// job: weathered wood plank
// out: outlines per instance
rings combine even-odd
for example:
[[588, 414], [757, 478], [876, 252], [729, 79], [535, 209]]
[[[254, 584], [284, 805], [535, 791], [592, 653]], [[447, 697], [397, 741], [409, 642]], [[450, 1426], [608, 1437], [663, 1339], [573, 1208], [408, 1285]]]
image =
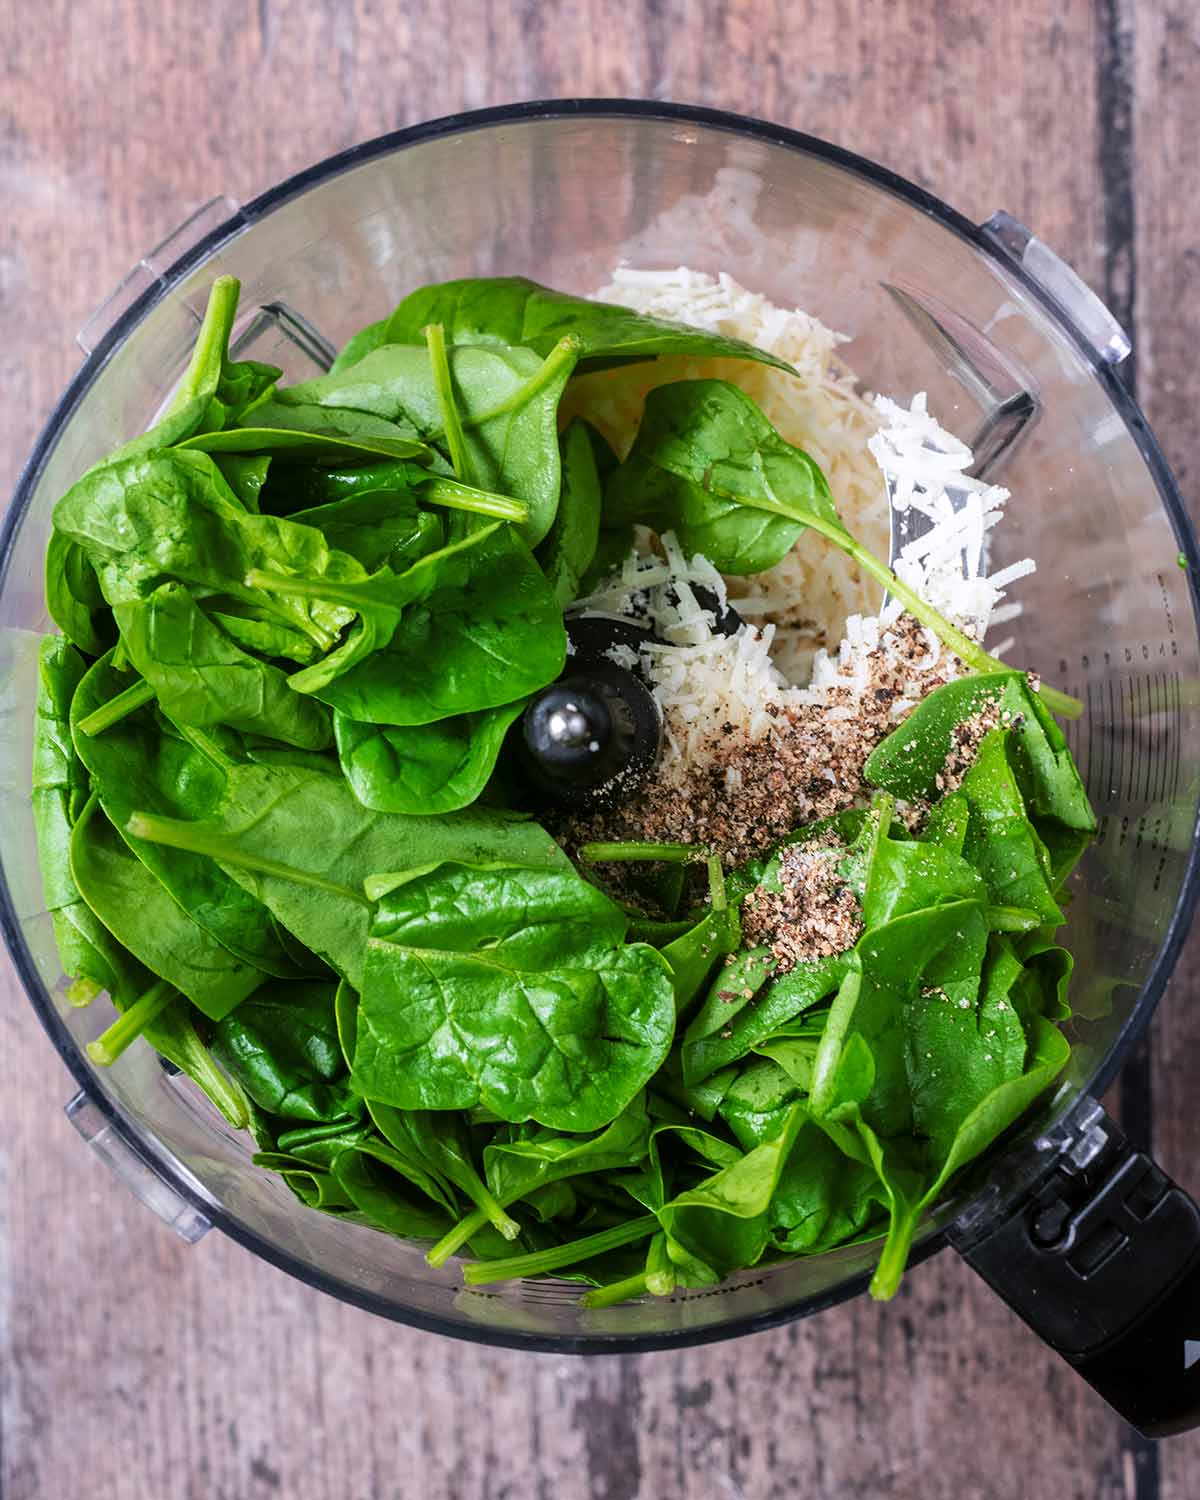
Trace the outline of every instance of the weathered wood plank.
[[[7, 976], [0, 1025], [6, 1072], [0, 1164], [0, 1496], [12, 1500], [85, 1492], [91, 1500], [275, 1500], [275, 1496], [406, 1497], [846, 1496], [1129, 1498], [1135, 1485], [1121, 1425], [950, 1257], [920, 1268], [894, 1306], [855, 1305], [735, 1344], [633, 1359], [582, 1362], [477, 1349], [396, 1328], [320, 1297], [214, 1236], [191, 1252], [174, 1243], [90, 1161], [57, 1110], [68, 1083]], [[650, 94], [737, 108], [843, 142], [924, 183], [978, 219], [1004, 205], [1101, 284], [1113, 249], [1101, 178], [1097, 59], [1108, 18], [1087, 0], [986, 9], [961, 4], [680, 0], [645, 5], [635, 25], [615, 0], [567, 0], [558, 7], [466, 0], [454, 7], [353, 4], [119, 3], [94, 8], [50, 1], [0, 22], [6, 66], [0, 172], [7, 211], [0, 274], [5, 339], [0, 347], [0, 464], [10, 476], [73, 366], [69, 336], [140, 252], [214, 191], [243, 198], [329, 152], [405, 122], [512, 98], [568, 94]], [[1194, 338], [1174, 311], [1195, 302], [1195, 198], [1173, 190], [1172, 162], [1188, 161], [1200, 80], [1189, 6], [1156, 2], [1138, 7], [1138, 320], [1146, 401], [1186, 478]], [[1160, 1137], [1170, 1165], [1188, 1181], [1196, 1143], [1187, 1101], [1200, 1035], [1187, 1013], [1191, 987], [1178, 982], [1159, 1023]], [[1200, 1490], [1200, 1448], [1188, 1438], [1167, 1449], [1166, 1494], [1181, 1500]]]
[[[1200, 327], [1200, 209], [1196, 195], [1182, 191], [1200, 124], [1200, 15], [1188, 0], [1169, 0], [1137, 9], [1132, 38], [1136, 105], [1133, 126], [1136, 145], [1135, 250], [1139, 395], [1165, 449], [1194, 521], [1200, 518], [1195, 486], [1200, 470], [1196, 449], [1196, 342]], [[1156, 1151], [1166, 1168], [1194, 1193], [1200, 1192], [1200, 1120], [1197, 1116], [1195, 1083], [1200, 1067], [1200, 937], [1191, 936], [1156, 1018], [1152, 1036], [1156, 1105]], [[1163, 1500], [1189, 1500], [1200, 1491], [1200, 1440], [1193, 1435], [1162, 1444], [1158, 1455]]]

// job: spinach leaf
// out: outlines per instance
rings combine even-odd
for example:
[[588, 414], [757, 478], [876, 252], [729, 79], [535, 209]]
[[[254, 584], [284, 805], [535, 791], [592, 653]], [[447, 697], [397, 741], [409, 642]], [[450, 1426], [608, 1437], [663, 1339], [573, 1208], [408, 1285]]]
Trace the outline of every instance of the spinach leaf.
[[[560, 467], [557, 438], [557, 408], [578, 353], [569, 342], [541, 357], [528, 349], [464, 347], [448, 351], [455, 398], [463, 428], [472, 484], [523, 501], [529, 511], [521, 533], [533, 547], [549, 532], [559, 503]], [[437, 383], [427, 348], [392, 343], [381, 347], [338, 375], [326, 375], [279, 392], [267, 414], [283, 412], [288, 408], [358, 414], [406, 424], [428, 442], [445, 441]]]
[[123, 830], [130, 813], [138, 807], [164, 816], [197, 815], [213, 808], [224, 791], [224, 772], [205, 754], [175, 732], [165, 732], [147, 707], [122, 719], [98, 736], [81, 733], [79, 722], [121, 690], [125, 682], [106, 656], [88, 670], [73, 698], [71, 724], [76, 752], [87, 770], [104, 811], [133, 851], [195, 923], [235, 956], [265, 972], [283, 976], [294, 974], [294, 967], [273, 926], [266, 909], [207, 857], [172, 850], [131, 838]]
[[[177, 445], [181, 449], [193, 449], [215, 455], [250, 454], [286, 455], [289, 460], [305, 459], [333, 464], [352, 462], [357, 458], [370, 456], [421, 461], [431, 456], [428, 447], [394, 423], [362, 412], [341, 412], [321, 406], [294, 405], [276, 401], [258, 408], [255, 413], [260, 425], [199, 434]], [[276, 425], [265, 425], [268, 418]]]
[[1025, 806], [1009, 764], [1007, 749], [1008, 730], [996, 729], [984, 735], [975, 760], [959, 788], [968, 805], [969, 819], [963, 853], [981, 874], [993, 903], [1032, 910], [1044, 924], [1058, 925], [1065, 919], [1051, 892], [1052, 871], [1046, 849], [1025, 814]]
[[[416, 725], [512, 703], [556, 679], [566, 659], [566, 637], [558, 604], [528, 549], [510, 527], [496, 526], [469, 536], [419, 560], [399, 576], [384, 570], [358, 582], [316, 584], [313, 591], [339, 607], [357, 608], [361, 616], [361, 636], [352, 636], [343, 651], [292, 678], [294, 689], [315, 694], [347, 717], [369, 723]], [[264, 582], [275, 588], [273, 575]]]
[[302, 666], [312, 663], [318, 651], [311, 639], [268, 615], [265, 611], [239, 600], [210, 596], [203, 601], [204, 611], [208, 619], [244, 650], [266, 658], [289, 660]]
[[105, 465], [182, 442], [197, 433], [218, 430], [229, 421], [234, 420], [269, 389], [282, 372], [275, 367], [250, 361], [234, 363], [229, 360], [228, 347], [239, 298], [240, 283], [230, 275], [215, 278], [190, 362], [172, 398], [159, 420], [145, 433], [128, 442], [103, 461]]
[[606, 1127], [591, 1135], [563, 1135], [541, 1127], [512, 1141], [496, 1137], [484, 1148], [485, 1173], [492, 1192], [505, 1206], [520, 1202], [547, 1187], [583, 1174], [597, 1175], [637, 1166], [645, 1157], [649, 1146], [650, 1124], [643, 1097], [638, 1093]]
[[[468, 278], [425, 286], [407, 296], [386, 321], [381, 334], [390, 343], [417, 343], [426, 324], [441, 323], [449, 343], [528, 347], [545, 356], [566, 335], [579, 341], [584, 368], [669, 354], [741, 358], [761, 362], [794, 373], [787, 363], [748, 343], [614, 305], [559, 292], [522, 277]], [[360, 348], [373, 347], [379, 324], [357, 336]], [[342, 354], [349, 364], [358, 352], [348, 349]]]
[[601, 508], [601, 491], [592, 438], [587, 425], [581, 418], [575, 418], [561, 436], [562, 492], [554, 523], [535, 553], [561, 607], [578, 596], [580, 583], [595, 557], [599, 536]]
[[740, 925], [735, 911], [727, 907], [719, 908], [714, 907], [684, 933], [665, 944], [660, 950], [670, 969], [678, 1014], [683, 1015], [689, 1008], [712, 971], [725, 956], [734, 952], [740, 944]]
[[188, 820], [131, 814], [126, 826], [136, 837], [209, 856], [264, 905], [302, 944], [359, 988], [371, 908], [363, 893], [364, 882], [386, 868], [403, 871], [433, 867], [447, 860], [504, 865], [514, 862], [549, 868], [568, 866], [565, 854], [538, 824], [509, 813], [477, 809], [441, 816], [414, 816], [369, 812], [359, 804], [336, 768], [291, 761], [285, 752], [263, 753], [257, 763], [229, 766], [221, 799], [204, 818]]
[[284, 577], [356, 580], [365, 572], [353, 559], [329, 549], [319, 531], [281, 518], [247, 513], [233, 495], [209, 455], [183, 450], [145, 453], [92, 471], [68, 491], [55, 508], [55, 526], [84, 548], [93, 563], [109, 603], [132, 602], [170, 579], [272, 609], [281, 622], [306, 634], [322, 649], [329, 649], [354, 610], [290, 596], [267, 595], [243, 582], [252, 570], [265, 569]]
[[386, 334], [388, 318], [386, 317], [359, 330], [350, 337], [338, 354], [330, 368], [330, 374], [339, 374], [388, 341]]
[[440, 547], [444, 540], [438, 517], [418, 511], [414, 494], [405, 490], [376, 490], [352, 494], [344, 498], [291, 513], [290, 520], [319, 529], [329, 546], [355, 557], [369, 573], [386, 565], [398, 573], [423, 555]]
[[[661, 531], [674, 531], [685, 553], [702, 552], [720, 571], [731, 574], [757, 573], [773, 566], [791, 549], [811, 515], [829, 528], [842, 530], [825, 478], [814, 460], [781, 438], [748, 395], [725, 381], [705, 380], [672, 383], [649, 391], [639, 432], [627, 459], [607, 478], [604, 495], [605, 527], [641, 522]], [[774, 508], [781, 504], [790, 512], [784, 515]]]
[[469, 1108], [481, 1102], [503, 1119], [536, 1121], [562, 1130], [593, 1130], [614, 1118], [661, 1064], [673, 1031], [674, 1004], [668, 968], [654, 949], [622, 943], [627, 920], [617, 905], [572, 872], [517, 868], [483, 871], [463, 866], [447, 866], [406, 882], [379, 902], [365, 965], [352, 1078], [365, 1095], [406, 1108]]
[[83, 548], [57, 531], [52, 531], [47, 546], [45, 565], [45, 584], [47, 607], [51, 617], [71, 643], [91, 656], [99, 656], [111, 646], [115, 638], [115, 631], [110, 612], [89, 559]]
[[216, 1056], [259, 1108], [292, 1121], [347, 1122], [356, 1120], [362, 1115], [363, 1101], [349, 1086], [348, 1072], [340, 1050], [334, 1016], [335, 984], [293, 980], [264, 984], [214, 1027], [212, 1048]]
[[148, 968], [186, 995], [204, 1014], [215, 1020], [229, 1013], [264, 980], [262, 971], [242, 961], [197, 924], [127, 847], [93, 796], [72, 831], [70, 855], [72, 876], [84, 900], [115, 938]]
[[659, 1210], [658, 1219], [668, 1237], [668, 1251], [678, 1265], [683, 1258], [673, 1252], [678, 1245], [690, 1260], [693, 1277], [700, 1266], [708, 1271], [705, 1280], [716, 1282], [729, 1272], [756, 1264], [771, 1241], [770, 1208], [786, 1164], [807, 1114], [802, 1102], [792, 1105], [777, 1135], [759, 1145], [693, 1187], [680, 1192]]
[[271, 460], [270, 455], [245, 455], [237, 453], [225, 453], [216, 457], [215, 461], [218, 469], [230, 490], [248, 512], [259, 513], [261, 509], [260, 497], [268, 476]]
[[877, 745], [864, 766], [867, 781], [909, 800], [937, 798], [937, 779], [950, 752], [955, 728], [985, 709], [996, 708], [1007, 733], [1014, 773], [1033, 820], [1051, 822], [1090, 836], [1096, 828], [1095, 817], [1062, 732], [1024, 673], [1004, 670], [959, 679], [943, 685], [923, 699], [899, 727]]
[[87, 668], [75, 648], [60, 637], [44, 636], [39, 646], [38, 685], [33, 746], [32, 806], [44, 898], [52, 923], [60, 962], [65, 974], [77, 982], [68, 997], [85, 1003], [103, 989], [119, 1004], [130, 1004], [152, 984], [150, 973], [116, 940], [81, 897], [70, 867], [71, 832], [89, 797], [89, 778], [74, 750], [69, 729], [69, 708]]
[[680, 1051], [684, 1082], [694, 1086], [739, 1059], [797, 1015], [822, 1001], [838, 987], [851, 961], [844, 955], [801, 962], [785, 975], [774, 978], [774, 962], [768, 948], [759, 947], [741, 950], [731, 964], [719, 967], [707, 997], [687, 1027]]
[[866, 1236], [889, 1209], [889, 1199], [883, 1182], [872, 1165], [846, 1156], [826, 1133], [809, 1120], [801, 1126], [791, 1153], [782, 1170], [768, 1210], [772, 1249], [782, 1254], [817, 1254]]
[[331, 746], [333, 738], [329, 717], [323, 706], [292, 690], [282, 669], [246, 653], [201, 611], [185, 587], [167, 583], [140, 600], [116, 604], [115, 613], [129, 659], [152, 689], [164, 712], [178, 723], [203, 728], [223, 723], [244, 733], [259, 734], [303, 749], [320, 750]]
[[193, 1023], [190, 1004], [179, 995], [157, 1016], [143, 1028], [142, 1035], [150, 1046], [197, 1085], [227, 1122], [236, 1130], [245, 1129], [248, 1123], [246, 1101], [238, 1085], [223, 1073], [197, 1033]]
[[509, 727], [525, 708], [525, 698], [510, 704], [417, 726], [402, 727], [365, 724], [338, 713], [333, 720], [341, 767], [356, 797], [366, 807], [386, 812], [426, 815], [456, 811], [475, 801], [491, 776]]
[[369, 1102], [370, 1113], [382, 1135], [396, 1151], [424, 1163], [461, 1191], [487, 1218], [505, 1240], [516, 1239], [521, 1227], [506, 1214], [481, 1177], [464, 1116], [420, 1110], [400, 1111], [382, 1103]]

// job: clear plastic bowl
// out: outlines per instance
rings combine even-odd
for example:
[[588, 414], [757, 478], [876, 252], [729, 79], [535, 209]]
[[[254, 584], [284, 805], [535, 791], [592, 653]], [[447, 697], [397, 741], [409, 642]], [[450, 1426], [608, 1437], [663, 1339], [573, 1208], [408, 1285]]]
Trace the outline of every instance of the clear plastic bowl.
[[[36, 446], [5, 523], [0, 595], [5, 695], [0, 920], [29, 999], [79, 1086], [68, 1109], [81, 1130], [150, 1204], [189, 1239], [216, 1225], [256, 1253], [334, 1295], [407, 1323], [482, 1341], [561, 1350], [645, 1349], [735, 1335], [813, 1311], [862, 1289], [877, 1249], [869, 1244], [738, 1276], [722, 1287], [585, 1313], [571, 1286], [529, 1282], [465, 1292], [456, 1266], [430, 1271], [417, 1247], [304, 1210], [276, 1177], [252, 1167], [250, 1138], [235, 1136], [141, 1043], [103, 1074], [91, 1068], [82, 1047], [112, 1018], [105, 1001], [81, 1012], [67, 1006], [40, 889], [28, 792], [36, 633], [47, 629], [41, 562], [55, 499], [94, 459], [147, 424], [183, 368], [212, 277], [230, 271], [243, 280], [242, 350], [283, 365], [290, 379], [315, 373], [341, 339], [423, 281], [510, 272], [586, 293], [618, 263], [725, 271], [779, 303], [801, 306], [851, 337], [844, 356], [869, 386], [903, 400], [920, 390], [949, 429], [987, 448], [1014, 500], [995, 542], [995, 566], [1032, 553], [1039, 571], [1022, 582], [1012, 658], [1086, 700], [1087, 714], [1070, 733], [1102, 826], [1077, 880], [1067, 940], [1077, 958], [1071, 1072], [1041, 1122], [1061, 1119], [1108, 1080], [1160, 995], [1196, 898], [1195, 835], [1200, 765], [1200, 665], [1195, 608], [1196, 545], [1160, 451], [1116, 372], [1128, 345], [1112, 318], [1049, 250], [1003, 214], [977, 227], [907, 182], [825, 143], [760, 123], [694, 109], [604, 101], [521, 106], [453, 118], [379, 139], [303, 173], [242, 208], [220, 199], [145, 259], [80, 337], [87, 357]], [[1001, 1152], [949, 1213], [998, 1214], [1012, 1194], [1013, 1149]], [[939, 1247], [946, 1212], [921, 1235], [916, 1260]]]

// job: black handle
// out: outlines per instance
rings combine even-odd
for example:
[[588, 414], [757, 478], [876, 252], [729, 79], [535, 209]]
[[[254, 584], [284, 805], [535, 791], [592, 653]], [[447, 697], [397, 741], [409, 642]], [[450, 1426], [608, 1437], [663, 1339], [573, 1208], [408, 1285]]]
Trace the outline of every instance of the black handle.
[[1160, 1437], [1200, 1426], [1200, 1208], [1144, 1153], [1134, 1149], [1099, 1105], [1089, 1099], [1065, 1121], [1054, 1138], [1040, 1137], [1032, 1144], [1040, 1160], [1005, 1215], [995, 1216], [996, 1203], [985, 1198], [951, 1227], [948, 1237], [965, 1259], [1026, 1322], [1079, 1372], [1122, 1416], [1148, 1437]]

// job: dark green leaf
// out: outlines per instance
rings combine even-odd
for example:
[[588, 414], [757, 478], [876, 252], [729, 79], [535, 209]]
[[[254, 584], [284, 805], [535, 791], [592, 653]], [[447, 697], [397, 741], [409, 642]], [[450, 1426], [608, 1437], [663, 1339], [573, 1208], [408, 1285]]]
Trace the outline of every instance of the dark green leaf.
[[572, 872], [523, 869], [489, 870], [447, 866], [403, 883], [380, 902], [365, 965], [353, 1076], [363, 1094], [406, 1108], [469, 1108], [481, 1102], [505, 1120], [533, 1119], [560, 1130], [593, 1130], [613, 1119], [653, 1074], [665, 1054], [673, 1030], [674, 1004], [667, 966], [653, 948], [622, 943], [627, 918], [613, 902]]
[[561, 607], [577, 597], [581, 580], [592, 563], [598, 544], [601, 507], [601, 490], [591, 435], [586, 423], [576, 417], [560, 438], [562, 469], [562, 493], [554, 524], [538, 548], [536, 555]]
[[[809, 456], [782, 439], [748, 395], [725, 381], [707, 380], [670, 383], [649, 391], [639, 433], [627, 458], [605, 483], [603, 524], [609, 528], [640, 521], [660, 532], [674, 531], [684, 552], [702, 554], [724, 574], [751, 574], [773, 567], [790, 550], [811, 517], [840, 530], [837, 513], [822, 471]], [[777, 513], [781, 504], [791, 515]]]
[[168, 583], [140, 600], [118, 604], [114, 610], [128, 657], [153, 690], [162, 709], [176, 722], [202, 728], [224, 724], [242, 732], [266, 736], [303, 749], [322, 750], [334, 742], [329, 716], [323, 706], [291, 689], [283, 670], [246, 653], [205, 616], [184, 586]]
[[[791, 372], [791, 366], [749, 343], [616, 306], [558, 292], [521, 277], [463, 279], [422, 287], [405, 298], [386, 321], [382, 335], [392, 343], [418, 343], [427, 323], [442, 323], [448, 343], [529, 347], [544, 356], [567, 335], [580, 340], [582, 360], [590, 366], [674, 354], [742, 358], [770, 364]], [[373, 344], [380, 324], [358, 335], [360, 349]]]
[[206, 1015], [215, 1020], [230, 1012], [264, 980], [262, 971], [242, 961], [199, 926], [127, 847], [93, 798], [73, 831], [71, 842], [71, 870], [82, 897], [115, 938], [148, 968], [186, 995]]
[[524, 698], [512, 704], [411, 727], [365, 724], [335, 713], [334, 728], [342, 769], [355, 795], [364, 806], [381, 811], [425, 815], [455, 811], [475, 801], [491, 776], [509, 727], [525, 707]]

